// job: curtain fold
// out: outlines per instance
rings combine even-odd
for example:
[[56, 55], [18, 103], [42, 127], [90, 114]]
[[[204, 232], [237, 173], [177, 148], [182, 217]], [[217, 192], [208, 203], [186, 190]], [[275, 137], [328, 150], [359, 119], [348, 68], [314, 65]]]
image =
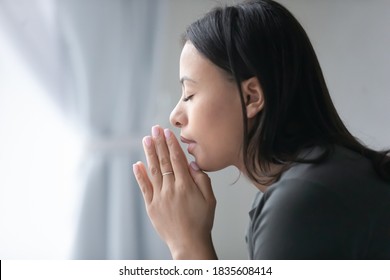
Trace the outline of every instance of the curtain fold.
[[[66, 68], [73, 77], [73, 91], [83, 98], [70, 98], [76, 101], [76, 114], [88, 130], [90, 151], [86, 155], [84, 169], [86, 173], [84, 201], [80, 217], [74, 252], [74, 259], [134, 259], [169, 258], [167, 250], [155, 234], [146, 238], [145, 232], [153, 232], [144, 210], [143, 201], [131, 172], [131, 163], [143, 157], [140, 153], [141, 138], [148, 130], [154, 116], [152, 112], [156, 104], [150, 101], [155, 90], [153, 83], [162, 67], [157, 64], [164, 16], [164, 1], [125, 1], [59, 1], [59, 25], [63, 32], [63, 46], [67, 56], [64, 62]], [[148, 245], [154, 243], [156, 247], [151, 251]]]
[[155, 82], [162, 73], [160, 46], [164, 37], [166, 10], [165, 0], [117, 0], [113, 1], [99, 0], [52, 0], [20, 1], [0, 0], [1, 15], [6, 15], [4, 20], [15, 44], [19, 46], [19, 52], [41, 84], [45, 86], [49, 97], [59, 112], [80, 129], [86, 139], [83, 156], [78, 171], [81, 200], [78, 218], [78, 224], [71, 258], [78, 259], [163, 259], [170, 258], [166, 245], [162, 242], [152, 228], [145, 212], [143, 200], [132, 173], [132, 163], [143, 158], [141, 140], [142, 136], [148, 134], [151, 126], [157, 117], [155, 113], [158, 105], [153, 96], [157, 90]]

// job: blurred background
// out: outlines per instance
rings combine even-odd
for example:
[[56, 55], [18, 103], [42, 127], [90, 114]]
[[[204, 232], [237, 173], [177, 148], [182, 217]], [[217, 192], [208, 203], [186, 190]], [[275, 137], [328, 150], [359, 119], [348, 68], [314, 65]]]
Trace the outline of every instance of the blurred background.
[[[241, 1], [185, 0], [0, 0], [0, 259], [169, 259], [170, 255], [165, 245], [155, 233], [146, 214], [143, 201], [132, 173], [132, 163], [144, 159], [141, 142], [142, 137], [150, 134], [150, 127], [155, 124], [170, 127], [168, 116], [181, 95], [179, 76], [180, 37], [186, 26], [213, 7]], [[350, 0], [332, 1], [310, 0], [280, 0], [298, 19], [309, 34], [320, 61], [334, 102], [342, 118], [353, 133], [369, 146], [380, 149], [390, 147], [390, 16], [390, 2], [386, 0]], [[220, 172], [210, 174], [218, 202], [213, 237], [220, 259], [247, 259], [245, 236], [249, 210], [256, 189], [232, 167]]]

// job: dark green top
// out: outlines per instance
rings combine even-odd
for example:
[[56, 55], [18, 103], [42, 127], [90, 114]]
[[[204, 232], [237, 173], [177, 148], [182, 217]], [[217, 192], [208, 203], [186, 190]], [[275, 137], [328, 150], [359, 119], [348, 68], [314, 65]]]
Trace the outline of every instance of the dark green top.
[[[284, 173], [281, 178], [264, 192], [256, 196], [253, 207], [249, 214], [251, 219], [246, 237], [249, 250], [249, 259], [390, 259], [390, 184], [381, 180], [375, 172], [369, 160], [345, 148], [337, 147], [327, 160], [319, 164], [297, 164]], [[307, 157], [315, 156], [320, 150], [316, 149], [308, 153]]]

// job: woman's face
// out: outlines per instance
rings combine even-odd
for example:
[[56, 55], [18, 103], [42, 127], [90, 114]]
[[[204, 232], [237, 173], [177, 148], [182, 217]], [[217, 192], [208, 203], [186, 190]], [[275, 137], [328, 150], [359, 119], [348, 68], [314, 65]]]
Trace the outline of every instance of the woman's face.
[[243, 121], [240, 97], [234, 80], [228, 78], [227, 74], [199, 53], [191, 43], [187, 42], [183, 48], [180, 59], [180, 78], [182, 85], [182, 97], [172, 112], [170, 118], [172, 125], [181, 128], [181, 133], [182, 141], [188, 145], [188, 152], [194, 156], [196, 161], [200, 168], [206, 171], [214, 171], [219, 170], [231, 165], [239, 167], [242, 157]]

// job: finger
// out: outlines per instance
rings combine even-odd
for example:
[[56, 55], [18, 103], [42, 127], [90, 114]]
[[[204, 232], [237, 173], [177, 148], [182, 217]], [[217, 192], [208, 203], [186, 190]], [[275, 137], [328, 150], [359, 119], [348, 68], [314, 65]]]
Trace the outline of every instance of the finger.
[[202, 171], [199, 167], [195, 162], [191, 162], [190, 164], [190, 168], [189, 169], [192, 177], [196, 185], [197, 185], [206, 201], [210, 203], [215, 206], [216, 202], [216, 201], [211, 184], [211, 181], [208, 175]]
[[171, 164], [174, 172], [176, 175], [176, 179], [180, 173], [182, 176], [189, 175], [188, 166], [188, 162], [184, 153], [177, 139], [173, 133], [168, 129], [165, 129], [164, 132], [169, 151]]
[[174, 173], [169, 172], [173, 172], [173, 168], [172, 168], [170, 156], [166, 141], [164, 135], [163, 130], [158, 126], [154, 126], [152, 129], [153, 140], [158, 158], [160, 166], [161, 173], [167, 175], [163, 175], [163, 181], [165, 180], [173, 182], [174, 180]]
[[143, 145], [147, 161], [148, 169], [150, 173], [150, 180], [155, 191], [157, 191], [161, 189], [162, 181], [162, 177], [160, 169], [160, 166], [158, 158], [152, 138], [150, 136], [146, 136], [143, 140]]
[[133, 164], [133, 172], [143, 195], [146, 206], [147, 205], [152, 201], [153, 197], [153, 187], [148, 177], [145, 167], [142, 162], [138, 162], [135, 164]]

